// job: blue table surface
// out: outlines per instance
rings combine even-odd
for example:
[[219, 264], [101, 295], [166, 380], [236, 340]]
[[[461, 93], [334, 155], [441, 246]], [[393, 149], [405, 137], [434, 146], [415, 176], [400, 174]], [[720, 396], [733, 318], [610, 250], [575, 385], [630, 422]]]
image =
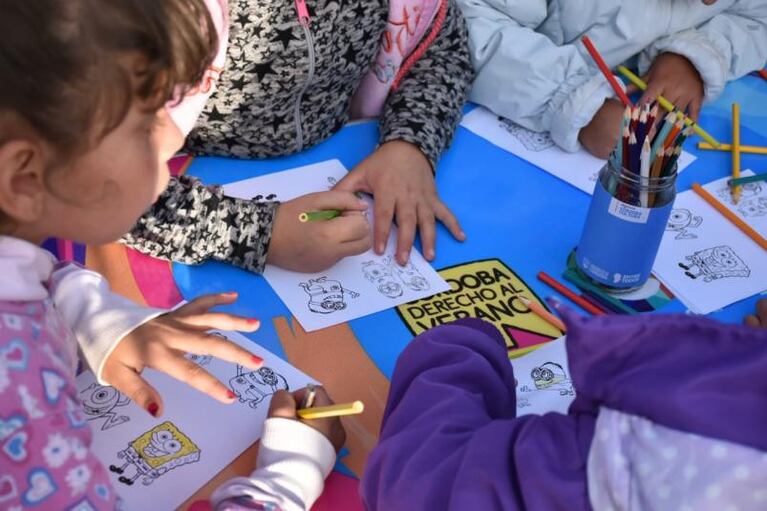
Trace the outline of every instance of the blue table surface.
[[[561, 275], [568, 254], [578, 241], [590, 198], [582, 192], [525, 161], [493, 145], [463, 128], [459, 128], [452, 145], [440, 162], [436, 179], [440, 195], [459, 218], [468, 236], [466, 243], [457, 243], [442, 226], [438, 230], [435, 268], [439, 269], [470, 261], [497, 257], [511, 268], [540, 296], [557, 295], [535, 278], [540, 269], [554, 276]], [[378, 134], [375, 122], [348, 125], [326, 142], [296, 155], [266, 160], [249, 161], [218, 158], [198, 158], [188, 171], [208, 183], [226, 183], [335, 158], [351, 169], [375, 148]], [[290, 317], [290, 313], [263, 278], [221, 263], [211, 262], [198, 266], [173, 265], [175, 279], [184, 297], [189, 299], [202, 293], [236, 289], [240, 294], [240, 301], [226, 310], [266, 318], [281, 316]], [[730, 104], [737, 100], [742, 106], [742, 144], [767, 146], [767, 82], [759, 77], [748, 76], [730, 84], [718, 100], [704, 108], [700, 124], [721, 142], [729, 142], [731, 130]], [[352, 321], [349, 325], [367, 353], [385, 376], [390, 377], [397, 357], [413, 336], [393, 309]], [[729, 153], [698, 150], [697, 139], [688, 142], [685, 149], [699, 157], [678, 179], [679, 192], [688, 189], [694, 181], [705, 183], [729, 174], [731, 162]], [[740, 322], [745, 314], [751, 312], [758, 297], [751, 297], [712, 314], [714, 318], [727, 322]], [[262, 329], [250, 336], [273, 353], [286, 357], [271, 321], [262, 321]], [[767, 156], [742, 155], [742, 167], [759, 172], [767, 172]], [[685, 311], [684, 306], [677, 299], [662, 309], [660, 313]]]

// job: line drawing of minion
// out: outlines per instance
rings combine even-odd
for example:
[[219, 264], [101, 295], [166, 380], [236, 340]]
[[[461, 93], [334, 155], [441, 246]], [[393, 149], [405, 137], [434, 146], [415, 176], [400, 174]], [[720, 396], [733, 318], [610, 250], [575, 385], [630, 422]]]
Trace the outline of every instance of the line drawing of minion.
[[685, 270], [685, 275], [694, 280], [703, 277], [704, 282], [709, 282], [725, 278], [732, 278], [737, 277], [746, 278], [750, 276], [750, 269], [747, 265], [734, 251], [731, 247], [722, 245], [694, 252], [692, 255], [685, 256], [685, 263], [678, 263], [679, 267]]
[[574, 396], [575, 394], [572, 383], [561, 364], [553, 362], [546, 362], [540, 366], [534, 367], [530, 373], [534, 388], [526, 385], [519, 389], [523, 392], [532, 392], [538, 390], [552, 391], [557, 392], [562, 396]]
[[[169, 420], [151, 429], [130, 442], [128, 448], [117, 453], [117, 458], [125, 461], [122, 466], [110, 465], [108, 470], [119, 475], [118, 481], [128, 486], [132, 486], [138, 478], [143, 476], [142, 484], [149, 487], [155, 480], [173, 469], [199, 461], [201, 452], [197, 445], [174, 425]], [[130, 466], [136, 467], [135, 473], [131, 478], [123, 475]]]
[[289, 390], [289, 386], [285, 377], [268, 367], [262, 367], [256, 370], [245, 372], [242, 366], [238, 365], [236, 375], [229, 382], [229, 386], [237, 397], [240, 403], [247, 403], [248, 406], [255, 409], [263, 400], [272, 395], [279, 390]]
[[327, 314], [342, 310], [347, 308], [346, 297], [355, 298], [360, 297], [359, 293], [344, 288], [339, 280], [328, 279], [325, 275], [316, 279], [309, 279], [307, 283], [301, 282], [299, 284], [309, 296], [308, 308], [312, 312], [323, 314]]
[[366, 279], [377, 288], [378, 292], [389, 298], [395, 299], [403, 295], [403, 291], [402, 287], [396, 280], [390, 265], [384, 264], [380, 262], [371, 260], [362, 263], [362, 268], [363, 274]]

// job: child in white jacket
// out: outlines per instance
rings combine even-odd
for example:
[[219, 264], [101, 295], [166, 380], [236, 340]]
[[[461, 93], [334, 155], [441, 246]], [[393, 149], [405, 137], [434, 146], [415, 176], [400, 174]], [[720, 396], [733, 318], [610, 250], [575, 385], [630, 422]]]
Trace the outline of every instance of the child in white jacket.
[[660, 93], [692, 117], [697, 118], [702, 103], [716, 98], [728, 82], [760, 68], [767, 62], [767, 1], [758, 0], [458, 0], [468, 23], [472, 59], [477, 73], [469, 99], [534, 131], [549, 131], [556, 144], [568, 151], [576, 151], [582, 146], [596, 156], [606, 157], [617, 142], [623, 107], [580, 42], [582, 35], [588, 35], [611, 68], [623, 63], [636, 64], [650, 87], [640, 100], [647, 103]]

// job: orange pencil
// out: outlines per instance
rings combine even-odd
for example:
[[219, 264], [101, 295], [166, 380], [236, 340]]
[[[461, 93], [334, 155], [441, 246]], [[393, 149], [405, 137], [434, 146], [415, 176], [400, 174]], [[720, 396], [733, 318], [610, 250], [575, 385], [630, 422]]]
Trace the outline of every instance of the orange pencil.
[[566, 333], [567, 330], [565, 324], [558, 318], [549, 312], [539, 304], [532, 301], [521, 295], [520, 299], [532, 312], [548, 323], [560, 330], [561, 332]]
[[765, 250], [767, 250], [767, 239], [764, 238], [757, 232], [721, 203], [712, 195], [697, 183], [693, 183], [692, 188], [698, 195], [713, 207], [726, 218]]
[[684, 126], [683, 120], [683, 116], [680, 114], [678, 114], [678, 119], [672, 128], [664, 142], [663, 146], [667, 148], [672, 146], [677, 136], [680, 132]]

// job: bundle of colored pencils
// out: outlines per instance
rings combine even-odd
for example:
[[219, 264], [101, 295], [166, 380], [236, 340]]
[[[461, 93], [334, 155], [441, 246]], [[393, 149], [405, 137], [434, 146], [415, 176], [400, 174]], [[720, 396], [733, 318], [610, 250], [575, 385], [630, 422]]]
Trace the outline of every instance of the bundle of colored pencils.
[[[685, 116], [677, 110], [668, 113], [662, 122], [658, 122], [659, 106], [657, 102], [640, 107], [627, 106], [624, 112], [621, 137], [611, 157], [616, 168], [621, 168], [640, 177], [640, 182], [645, 189], [649, 184], [651, 177], [655, 179], [669, 176], [674, 172], [684, 143], [693, 133], [693, 127], [685, 127]], [[639, 198], [640, 206], [647, 207], [651, 204], [647, 192], [642, 192]]]

